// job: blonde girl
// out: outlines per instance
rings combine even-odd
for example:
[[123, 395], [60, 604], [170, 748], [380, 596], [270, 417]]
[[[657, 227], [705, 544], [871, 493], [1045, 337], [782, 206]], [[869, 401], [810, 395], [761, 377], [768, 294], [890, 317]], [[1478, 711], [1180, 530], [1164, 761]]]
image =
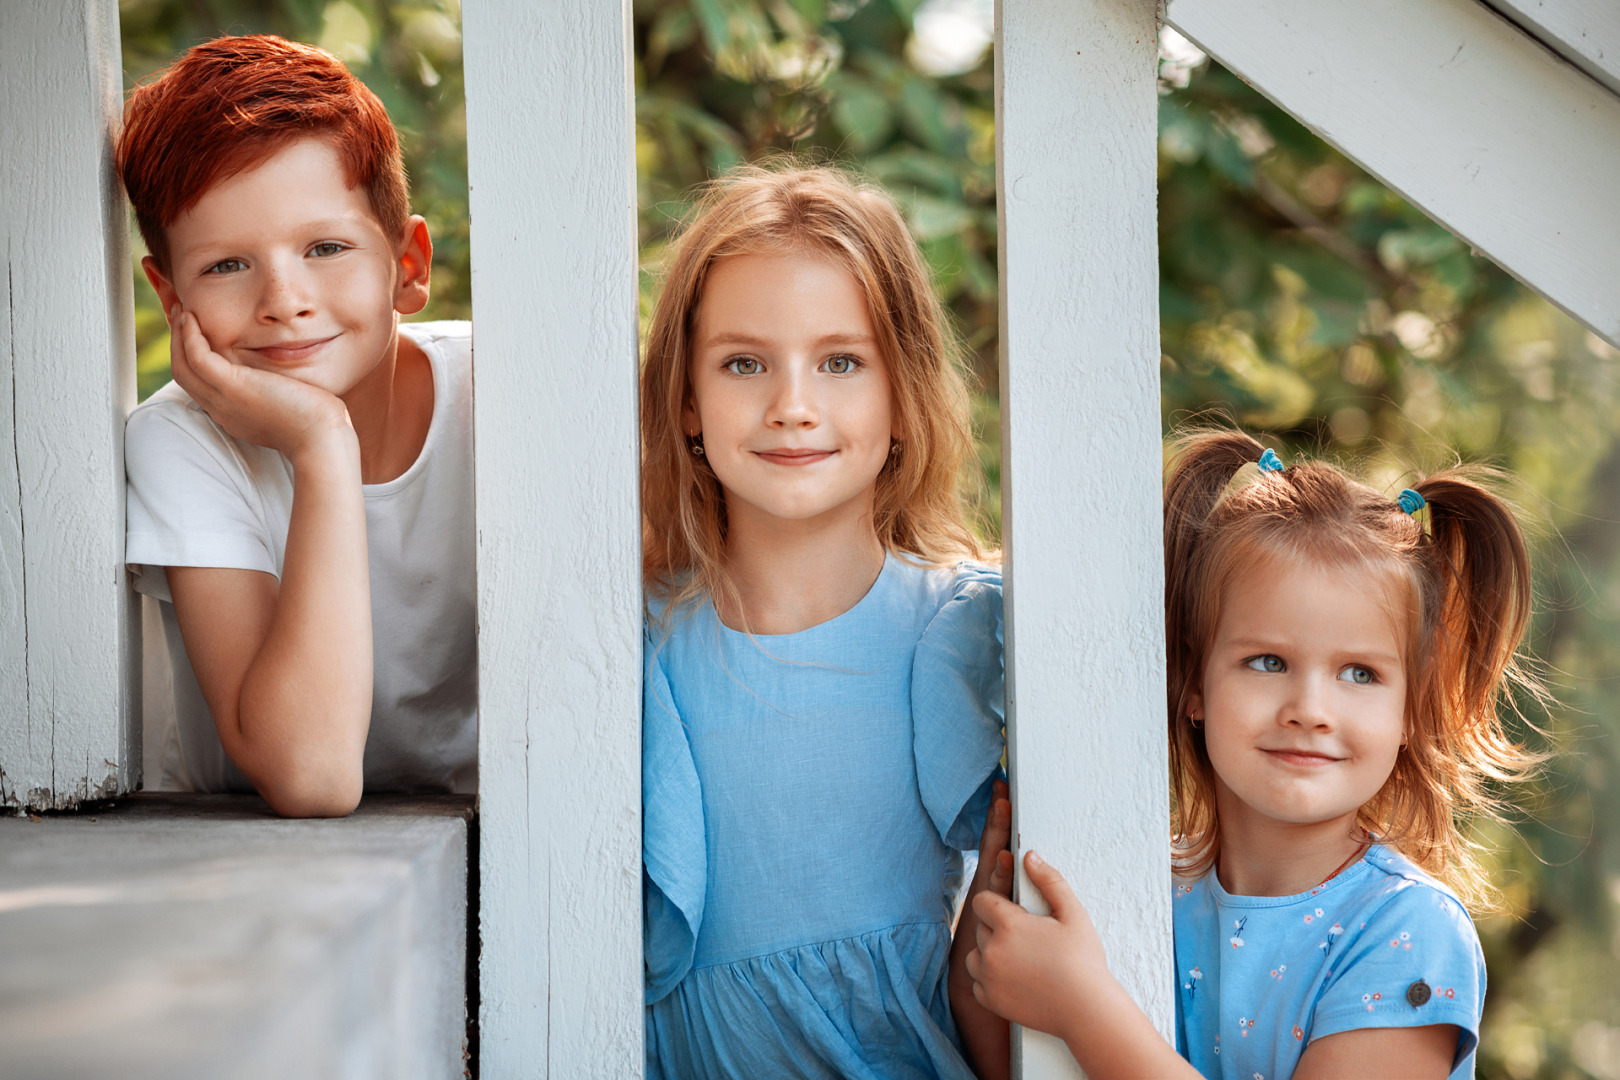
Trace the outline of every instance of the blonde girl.
[[1480, 903], [1489, 893], [1464, 837], [1468, 817], [1495, 812], [1489, 784], [1522, 776], [1532, 759], [1507, 738], [1497, 715], [1505, 684], [1532, 686], [1516, 658], [1531, 606], [1526, 542], [1510, 508], [1466, 468], [1436, 474], [1391, 499], [1325, 463], [1282, 464], [1275, 453], [1239, 432], [1200, 432], [1177, 441], [1165, 492], [1166, 610], [1171, 761], [1177, 813], [1175, 928], [1178, 1058], [1109, 974], [1091, 921], [1058, 872], [1031, 853], [1025, 862], [1055, 915], [1032, 916], [1006, 901], [1012, 856], [1001, 853], [989, 893], [978, 898], [978, 951], [967, 959], [979, 1001], [1008, 1018], [1062, 1036], [1092, 1079], [1143, 1075], [1285, 1078], [1471, 1076], [1485, 985], [1485, 963], [1464, 901]]
[[953, 955], [951, 916], [967, 848], [1005, 845], [1009, 807], [996, 797], [1002, 747], [1001, 580], [966, 526], [958, 475], [970, 446], [966, 393], [923, 262], [892, 202], [881, 192], [827, 168], [744, 169], [712, 186], [672, 250], [649, 336], [642, 385], [644, 569], [649, 601], [644, 737], [644, 854], [647, 1066], [650, 1077], [970, 1078], [966, 1056], [1005, 1062], [1006, 1025], [975, 1002], [959, 960], [972, 943], [973, 916], [963, 917]]

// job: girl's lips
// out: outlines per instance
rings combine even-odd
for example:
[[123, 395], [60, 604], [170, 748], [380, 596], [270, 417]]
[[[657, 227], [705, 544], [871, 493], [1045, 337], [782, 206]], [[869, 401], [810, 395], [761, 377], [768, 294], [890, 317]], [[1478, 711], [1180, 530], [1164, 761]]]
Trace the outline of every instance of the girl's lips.
[[784, 450], [755, 451], [756, 456], [770, 463], [787, 466], [802, 466], [825, 460], [831, 457], [837, 451], [804, 449], [782, 449]]
[[324, 338], [291, 342], [283, 344], [256, 347], [252, 351], [275, 363], [287, 363], [304, 359], [312, 355], [334, 339], [335, 335]]
[[1285, 763], [1302, 767], [1319, 767], [1334, 763], [1340, 759], [1324, 754], [1284, 749], [1263, 751], [1268, 755]]

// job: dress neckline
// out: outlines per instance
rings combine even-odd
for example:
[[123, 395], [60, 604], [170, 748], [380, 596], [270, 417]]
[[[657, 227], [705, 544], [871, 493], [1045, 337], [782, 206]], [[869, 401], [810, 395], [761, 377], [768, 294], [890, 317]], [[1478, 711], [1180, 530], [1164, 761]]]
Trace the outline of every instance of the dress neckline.
[[879, 573], [864, 595], [850, 607], [842, 612], [814, 625], [786, 634], [753, 634], [730, 627], [721, 620], [711, 598], [707, 604], [709, 612], [722, 633], [736, 638], [783, 642], [824, 631], [846, 621], [852, 621], [855, 615], [870, 604], [893, 576], [892, 569], [897, 560], [892, 552], [885, 552], [884, 560]]

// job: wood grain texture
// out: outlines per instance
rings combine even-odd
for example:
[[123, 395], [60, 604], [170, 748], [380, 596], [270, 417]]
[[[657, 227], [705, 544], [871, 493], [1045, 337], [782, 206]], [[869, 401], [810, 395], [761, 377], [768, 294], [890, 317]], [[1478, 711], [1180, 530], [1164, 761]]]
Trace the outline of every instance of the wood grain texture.
[[1620, 5], [1611, 0], [1490, 0], [1492, 6], [1616, 94], [1620, 94]]
[[641, 607], [636, 423], [637, 281], [629, 16], [624, 0], [469, 0], [463, 11], [467, 107], [474, 321], [480, 658], [481, 1075], [489, 1079], [639, 1077], [642, 1066], [640, 807]]
[[1620, 171], [1620, 99], [1477, 0], [1184, 0], [1170, 0], [1166, 16], [1177, 29], [1382, 181], [1612, 344], [1620, 344], [1620, 200], [1614, 196]]
[[[1010, 764], [1013, 778], [1015, 850], [1036, 849], [1067, 875], [1097, 922], [1115, 972], [1164, 1033], [1172, 1031], [1167, 765], [1164, 712], [1157, 240], [1156, 224], [1157, 28], [1155, 0], [1004, 0], [998, 5], [996, 53], [1001, 322], [1001, 390]], [[1026, 1079], [1079, 1075], [1071, 1057], [1051, 1037], [1022, 1032], [1014, 1045]], [[1018, 886], [1026, 906], [1039, 904], [1026, 878]]]
[[123, 565], [124, 515], [123, 423], [135, 401], [132, 297], [125, 202], [112, 165], [112, 139], [121, 115], [120, 51], [116, 0], [60, 0], [47, 4], [6, 4], [0, 18], [0, 253], [4, 259], [0, 320], [0, 806], [63, 807], [132, 790], [140, 781], [139, 676], [135, 605]]

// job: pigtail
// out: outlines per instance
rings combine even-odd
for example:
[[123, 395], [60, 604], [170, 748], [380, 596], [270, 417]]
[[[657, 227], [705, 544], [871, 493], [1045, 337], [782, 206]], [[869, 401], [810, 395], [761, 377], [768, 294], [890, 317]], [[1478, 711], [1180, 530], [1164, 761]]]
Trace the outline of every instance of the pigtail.
[[1427, 535], [1416, 542], [1424, 581], [1422, 603], [1429, 608], [1426, 679], [1410, 691], [1411, 734], [1382, 797], [1367, 807], [1373, 822], [1419, 865], [1448, 882], [1476, 909], [1494, 906], [1491, 890], [1467, 843], [1463, 824], [1476, 817], [1501, 818], [1504, 810], [1493, 786], [1525, 778], [1541, 759], [1513, 742], [1501, 719], [1502, 700], [1515, 688], [1540, 701], [1546, 694], [1518, 653], [1532, 612], [1531, 568], [1527, 541], [1510, 505], [1480, 482], [1493, 476], [1482, 469], [1458, 468], [1435, 475], [1414, 487], [1428, 509]]
[[1218, 816], [1214, 799], [1213, 771], [1203, 747], [1203, 734], [1186, 719], [1191, 695], [1199, 690], [1202, 653], [1197, 641], [1201, 608], [1211, 603], [1195, 589], [1193, 567], [1201, 536], [1212, 512], [1237, 470], [1260, 459], [1265, 447], [1245, 433], [1208, 428], [1181, 435], [1170, 443], [1170, 458], [1165, 482], [1164, 533], [1168, 728], [1177, 873], [1194, 878], [1213, 866], [1219, 854]]

